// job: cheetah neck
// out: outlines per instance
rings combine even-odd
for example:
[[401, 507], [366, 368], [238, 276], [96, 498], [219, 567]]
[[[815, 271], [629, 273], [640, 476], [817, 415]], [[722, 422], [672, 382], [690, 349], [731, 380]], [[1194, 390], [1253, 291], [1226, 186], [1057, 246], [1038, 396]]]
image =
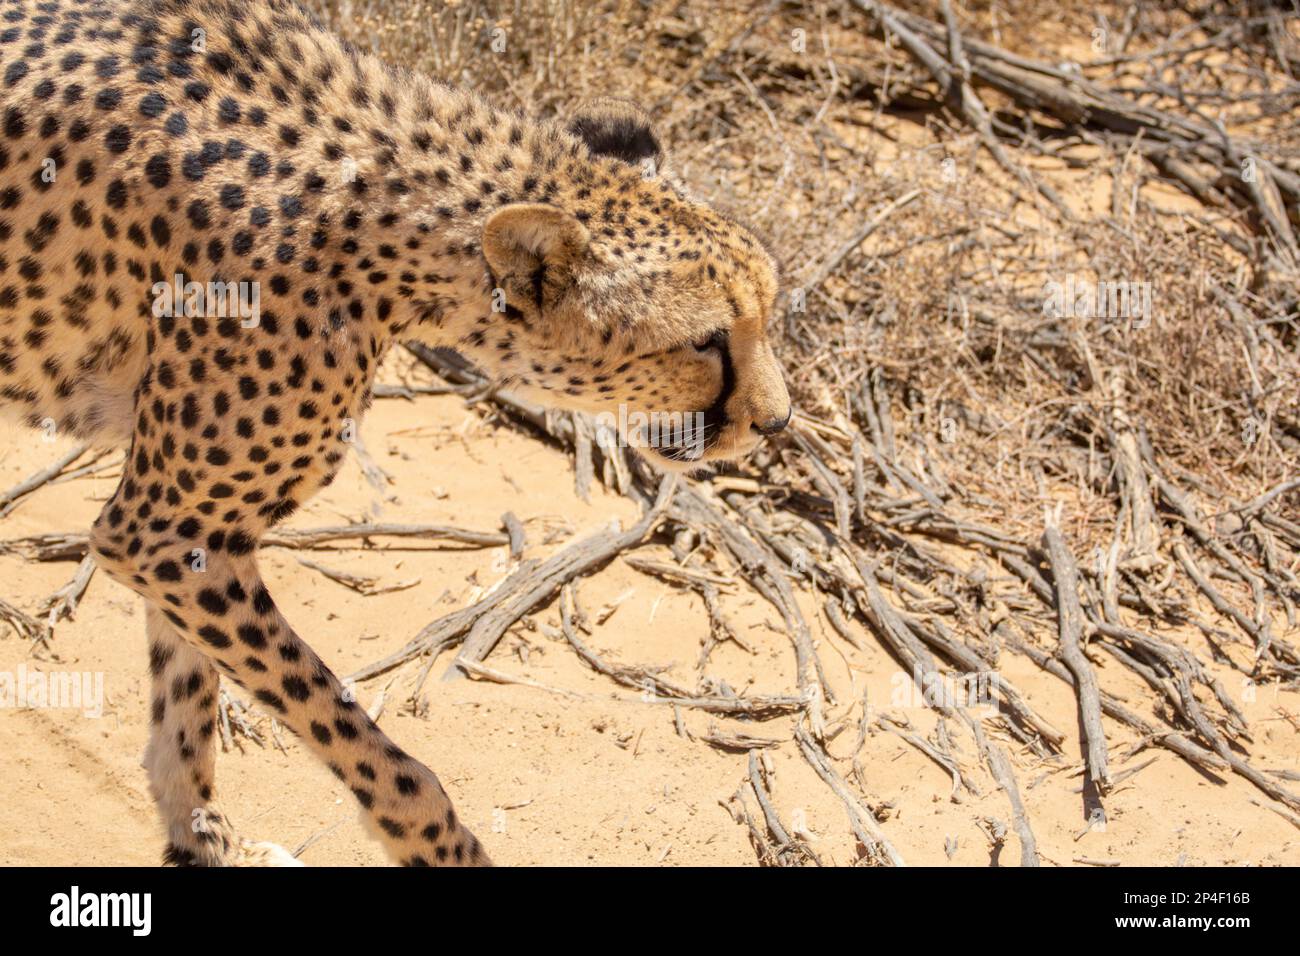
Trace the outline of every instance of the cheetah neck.
[[599, 183], [605, 174], [558, 123], [532, 120], [491, 106], [476, 95], [440, 85], [424, 76], [395, 76], [379, 63], [361, 62], [364, 81], [351, 91], [351, 102], [325, 134], [319, 148], [340, 164], [330, 216], [344, 226], [343, 252], [351, 254], [354, 287], [368, 289], [380, 345], [405, 338], [460, 351], [497, 378], [509, 380], [534, 363], [529, 341], [498, 305], [480, 245], [484, 222], [494, 210], [513, 202], [543, 202], [576, 212], [586, 207], [581, 183]]
[[479, 243], [485, 221], [494, 209], [515, 201], [562, 201], [559, 185], [544, 180], [556, 167], [562, 143], [555, 129], [491, 107], [472, 94], [443, 87], [424, 77], [405, 76], [399, 88], [386, 72], [377, 94], [369, 93], [340, 119], [347, 130], [326, 135], [320, 149], [338, 160], [339, 172], [327, 214], [343, 226], [341, 249], [351, 260], [354, 287], [368, 290], [377, 324], [374, 333], [384, 339], [414, 338], [430, 345], [462, 349], [497, 373], [491, 354], [474, 347], [475, 331], [504, 320], [492, 307], [492, 287]]

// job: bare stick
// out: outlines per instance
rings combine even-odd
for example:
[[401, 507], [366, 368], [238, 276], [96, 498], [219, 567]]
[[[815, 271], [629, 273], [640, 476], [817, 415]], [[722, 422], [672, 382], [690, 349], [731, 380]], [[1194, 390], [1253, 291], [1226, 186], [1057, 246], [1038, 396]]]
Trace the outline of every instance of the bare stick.
[[777, 739], [758, 737], [742, 732], [727, 733], [720, 730], [715, 724], [710, 724], [707, 732], [697, 738], [719, 749], [734, 752], [748, 752], [752, 750], [778, 747], [783, 742]]
[[394, 483], [393, 477], [375, 462], [359, 434], [353, 436], [352, 445], [355, 454], [364, 477], [379, 495], [381, 499], [388, 494], [389, 486]]
[[388, 585], [381, 585], [378, 578], [367, 575], [358, 575], [327, 567], [309, 559], [299, 557], [298, 562], [302, 565], [318, 572], [333, 581], [365, 596], [374, 596], [408, 589], [421, 583], [419, 578], [409, 579]]
[[1078, 596], [1078, 577], [1077, 566], [1060, 532], [1056, 517], [1049, 514], [1044, 534], [1044, 540], [1051, 564], [1055, 583], [1061, 658], [1074, 675], [1081, 723], [1085, 740], [1087, 765], [1091, 777], [1103, 794], [1111, 788], [1097, 680], [1091, 664], [1083, 653], [1081, 640], [1084, 619]]
[[502, 524], [506, 531], [509, 541], [511, 559], [517, 561], [521, 559], [526, 545], [526, 533], [523, 525], [513, 512], [507, 511], [501, 516]]
[[777, 845], [774, 849], [775, 862], [779, 865], [797, 865], [799, 856], [803, 856], [820, 865], [820, 861], [805, 841], [799, 840], [792, 836], [781, 821], [773, 803], [770, 787], [765, 770], [765, 765], [757, 751], [750, 751], [748, 761], [749, 781], [772, 836], [776, 839]]
[[663, 678], [649, 668], [609, 664], [579, 638], [573, 623], [573, 600], [571, 586], [566, 585], [561, 592], [560, 609], [563, 634], [583, 661], [595, 670], [621, 684], [642, 691], [642, 703], [666, 704], [691, 707], [713, 713], [761, 718], [802, 711], [807, 703], [802, 697], [794, 696], [709, 697], [697, 695]]
[[465, 673], [458, 665], [462, 660], [483, 661], [507, 629], [523, 615], [554, 595], [563, 584], [602, 565], [626, 549], [637, 546], [651, 533], [661, 520], [676, 486], [675, 479], [667, 478], [662, 482], [659, 497], [654, 506], [628, 531], [603, 531], [561, 551], [535, 568], [508, 592], [495, 595], [491, 604], [474, 622], [456, 659], [443, 676], [443, 680], [453, 680]]
[[48, 627], [2, 599], [0, 599], [0, 620], [7, 624], [21, 637], [30, 641], [47, 641], [50, 635]]
[[811, 735], [801, 726], [795, 726], [795, 738], [803, 754], [814, 770], [841, 800], [845, 806], [853, 832], [871, 860], [878, 865], [902, 866], [906, 865], [902, 857], [885, 835], [874, 815], [832, 767], [828, 755]]
[[985, 739], [985, 752], [988, 766], [994, 778], [1007, 795], [1013, 811], [1013, 826], [1017, 833], [1021, 846], [1021, 867], [1036, 867], [1040, 866], [1036, 843], [1011, 765], [1002, 748], [992, 741]]
[[89, 446], [85, 444], [79, 444], [49, 465], [40, 469], [8, 490], [0, 492], [0, 517], [7, 516], [21, 499], [59, 476], [65, 468], [83, 455]]
[[804, 284], [805, 291], [817, 290], [830, 277], [846, 258], [850, 255], [891, 216], [917, 199], [921, 193], [921, 189], [913, 189], [892, 200], [884, 206], [823, 262]]
[[42, 602], [39, 608], [40, 613], [45, 614], [47, 627], [51, 632], [59, 620], [73, 617], [77, 606], [95, 572], [97, 565], [95, 559], [88, 555], [83, 558], [71, 579]]
[[267, 534], [261, 541], [262, 546], [302, 549], [325, 547], [338, 540], [377, 537], [392, 537], [439, 541], [482, 548], [502, 545], [508, 542], [508, 536], [500, 532], [481, 532], [445, 525], [408, 525], [385, 523], [361, 523], [352, 525], [333, 526], [307, 529], [282, 529]]

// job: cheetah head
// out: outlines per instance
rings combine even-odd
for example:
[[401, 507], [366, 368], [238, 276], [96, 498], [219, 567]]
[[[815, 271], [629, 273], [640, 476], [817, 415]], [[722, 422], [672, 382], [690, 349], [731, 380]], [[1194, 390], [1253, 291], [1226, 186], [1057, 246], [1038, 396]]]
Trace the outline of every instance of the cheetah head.
[[709, 461], [742, 456], [790, 421], [790, 399], [766, 332], [778, 289], [776, 262], [749, 230], [693, 198], [666, 172], [658, 139], [641, 111], [621, 101], [599, 100], [582, 108], [560, 136], [578, 140], [565, 148], [576, 172], [549, 203], [513, 203], [495, 210], [484, 222], [480, 245], [510, 336], [505, 348], [497, 341], [497, 368], [516, 388], [544, 392], [549, 403], [592, 413], [663, 470], [688, 470]]

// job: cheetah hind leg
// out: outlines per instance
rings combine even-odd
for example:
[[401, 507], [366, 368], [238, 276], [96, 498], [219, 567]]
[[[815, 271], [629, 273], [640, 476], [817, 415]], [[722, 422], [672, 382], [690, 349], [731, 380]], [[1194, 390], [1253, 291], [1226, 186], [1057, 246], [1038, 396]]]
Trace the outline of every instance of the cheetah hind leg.
[[143, 761], [152, 791], [167, 830], [167, 845], [162, 862], [178, 866], [302, 866], [298, 860], [277, 844], [242, 840], [234, 831], [224, 814], [213, 805], [218, 684], [217, 674], [208, 658], [185, 643], [158, 608], [147, 604], [146, 621], [152, 688], [152, 720], [149, 744]]

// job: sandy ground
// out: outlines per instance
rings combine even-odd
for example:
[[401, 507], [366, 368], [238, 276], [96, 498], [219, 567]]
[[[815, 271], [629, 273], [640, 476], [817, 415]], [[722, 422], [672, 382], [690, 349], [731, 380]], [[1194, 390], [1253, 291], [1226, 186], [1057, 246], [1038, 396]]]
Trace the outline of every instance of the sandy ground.
[[[592, 672], [553, 631], [559, 616], [554, 605], [512, 630], [487, 663], [529, 684], [439, 680], [450, 655], [436, 661], [415, 709], [403, 705], [423, 665], [414, 663], [360, 686], [363, 706], [384, 695], [383, 727], [435, 771], [498, 863], [520, 865], [753, 865], [756, 852], [725, 806], [746, 778], [748, 757], [698, 740], [711, 729], [778, 739], [769, 754], [777, 810], [827, 864], [858, 859], [843, 805], [800, 756], [788, 719], [748, 724], [683, 710], [680, 734], [672, 710]], [[105, 701], [101, 717], [60, 708], [0, 708], [0, 865], [153, 865], [163, 846], [139, 762], [149, 729], [142, 607], [131, 593], [97, 574], [73, 620], [59, 623], [50, 650], [37, 652], [9, 631], [0, 635], [0, 673], [27, 669], [102, 673]], [[1106, 723], [1116, 773], [1145, 765], [1108, 798], [1105, 830], [1086, 830], [1072, 693], [1022, 658], [1007, 653], [1001, 664], [1042, 715], [1071, 736], [1064, 759], [1047, 764], [1006, 741], [1045, 864], [1110, 861], [1122, 864], [1300, 864], [1300, 832], [1241, 777], [1212, 778], [1159, 748], [1128, 756], [1133, 734]], [[538, 557], [615, 519], [626, 524], [636, 516], [630, 502], [595, 489], [588, 505], [577, 499], [565, 454], [484, 418], [455, 396], [379, 401], [361, 430], [375, 460], [395, 479], [382, 500], [351, 460], [337, 482], [292, 521], [298, 528], [372, 517], [496, 530], [507, 508], [526, 522], [529, 557]], [[425, 623], [472, 600], [510, 571], [507, 550], [386, 550], [320, 551], [310, 556], [329, 568], [376, 577], [382, 586], [418, 581], [409, 588], [366, 597], [298, 564], [294, 552], [268, 549], [261, 558], [272, 589], [299, 631], [343, 675], [403, 645]], [[708, 621], [701, 601], [617, 562], [580, 584], [580, 602], [590, 612], [625, 597], [587, 640], [606, 660], [666, 666], [668, 676], [693, 687], [706, 677], [747, 693], [787, 693], [795, 682], [791, 647], [772, 609], [750, 592], [723, 594], [724, 607], [750, 649], [724, 643], [697, 669]], [[945, 866], [1016, 865], [1020, 849], [1013, 832], [999, 848], [987, 834], [1012, 818], [1007, 797], [980, 768], [954, 798], [952, 776], [899, 736], [876, 728], [855, 752], [865, 800], [876, 809], [884, 832], [908, 863]], [[382, 864], [382, 855], [364, 835], [347, 791], [283, 729], [276, 747], [269, 717], [258, 715], [264, 748], [245, 740], [218, 760], [219, 801], [246, 836], [297, 848], [308, 865]], [[838, 772], [851, 776], [863, 698], [928, 736], [935, 725], [930, 711], [895, 697], [906, 676], [867, 632], [860, 651], [833, 634], [809, 594], [803, 597], [838, 703], [827, 708]], [[1247, 693], [1235, 672], [1215, 667], [1250, 721], [1255, 740], [1248, 757], [1265, 771], [1300, 771], [1300, 697], [1269, 687]], [[84, 530], [116, 482], [112, 472], [44, 487], [0, 522], [0, 540], [52, 530]], [[29, 612], [72, 575], [73, 563], [35, 564], [0, 556], [0, 596]], [[67, 449], [6, 425], [0, 446], [0, 487], [9, 487]], [[1095, 656], [1103, 685], [1150, 715], [1150, 693], [1105, 655]], [[978, 768], [973, 739], [964, 732], [953, 741], [967, 768]], [[1208, 650], [1184, 635], [1205, 660]]]

